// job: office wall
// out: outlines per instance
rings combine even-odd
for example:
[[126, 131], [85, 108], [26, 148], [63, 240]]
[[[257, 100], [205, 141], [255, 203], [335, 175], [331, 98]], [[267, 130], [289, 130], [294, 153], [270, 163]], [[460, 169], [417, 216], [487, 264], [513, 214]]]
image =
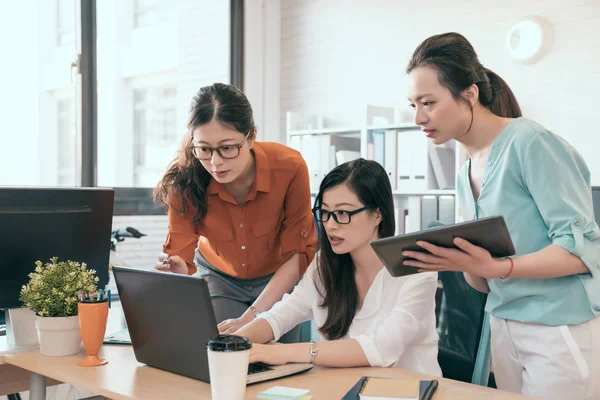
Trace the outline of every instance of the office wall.
[[[412, 117], [406, 98], [405, 66], [414, 48], [424, 39], [433, 34], [451, 31], [461, 32], [472, 42], [483, 64], [501, 75], [512, 87], [520, 102], [525, 115], [540, 122], [572, 143], [583, 155], [591, 169], [593, 183], [600, 184], [600, 132], [597, 127], [597, 95], [600, 91], [600, 0], [575, 0], [568, 2], [556, 0], [506, 0], [500, 3], [487, 0], [481, 2], [432, 0], [425, 3], [418, 3], [401, 0], [360, 0], [353, 2], [342, 0], [283, 0], [281, 7], [281, 96], [280, 119], [282, 131], [285, 127], [285, 112], [289, 110], [325, 115], [334, 124], [359, 123], [366, 104], [393, 106], [403, 111], [406, 118]], [[505, 36], [512, 25], [525, 15], [540, 15], [552, 23], [555, 39], [549, 54], [535, 65], [516, 64], [509, 56], [505, 46]]]

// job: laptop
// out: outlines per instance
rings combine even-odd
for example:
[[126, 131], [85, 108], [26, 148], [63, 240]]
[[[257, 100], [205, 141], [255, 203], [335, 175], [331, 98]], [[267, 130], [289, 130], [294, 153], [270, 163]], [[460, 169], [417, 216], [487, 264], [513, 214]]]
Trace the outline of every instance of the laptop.
[[[138, 361], [153, 367], [210, 383], [206, 345], [209, 339], [218, 334], [217, 324], [207, 284], [204, 279], [190, 276], [118, 266], [112, 267], [135, 356]], [[293, 363], [277, 366], [273, 366], [260, 363], [249, 363], [247, 383], [251, 384], [304, 372], [312, 368], [312, 364]]]

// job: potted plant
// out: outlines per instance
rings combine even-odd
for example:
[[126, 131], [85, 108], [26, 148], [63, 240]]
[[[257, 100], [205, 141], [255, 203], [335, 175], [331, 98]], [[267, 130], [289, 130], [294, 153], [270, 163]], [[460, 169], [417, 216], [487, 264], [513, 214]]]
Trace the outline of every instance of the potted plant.
[[36, 324], [41, 354], [47, 356], [64, 356], [76, 354], [80, 351], [81, 339], [78, 315], [78, 290], [87, 293], [97, 290], [96, 284], [98, 280], [95, 270], [88, 269], [86, 264], [68, 260], [59, 262], [57, 257], [53, 257], [45, 265], [40, 261], [35, 261], [36, 268], [29, 276], [29, 283], [23, 286], [20, 295], [20, 301], [37, 315]]

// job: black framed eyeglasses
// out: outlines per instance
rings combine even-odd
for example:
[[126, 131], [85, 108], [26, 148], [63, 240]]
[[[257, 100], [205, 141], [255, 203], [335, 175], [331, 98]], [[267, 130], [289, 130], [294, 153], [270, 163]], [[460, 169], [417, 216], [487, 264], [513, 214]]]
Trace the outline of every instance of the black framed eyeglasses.
[[206, 160], [211, 160], [213, 156], [213, 152], [216, 150], [220, 157], [224, 159], [233, 159], [239, 156], [240, 150], [247, 139], [252, 130], [246, 134], [241, 142], [236, 144], [230, 144], [219, 146], [215, 148], [208, 146], [193, 146], [192, 149], [194, 155], [197, 159], [205, 161]]
[[353, 211], [339, 210], [334, 210], [330, 211], [317, 208], [312, 209], [313, 214], [317, 220], [323, 223], [328, 221], [332, 217], [339, 224], [350, 224], [352, 216], [368, 209], [376, 208], [374, 206], [366, 206]]

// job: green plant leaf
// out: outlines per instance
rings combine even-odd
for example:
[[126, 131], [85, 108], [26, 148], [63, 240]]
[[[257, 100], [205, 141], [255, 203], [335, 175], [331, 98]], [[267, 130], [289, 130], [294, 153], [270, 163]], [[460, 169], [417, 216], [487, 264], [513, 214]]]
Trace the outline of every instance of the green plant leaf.
[[92, 290], [97, 291], [98, 278], [94, 269], [87, 269], [87, 264], [69, 260], [59, 262], [57, 257], [52, 257], [48, 263], [44, 264], [39, 260], [35, 262], [35, 271], [29, 274], [30, 281], [21, 288], [20, 301], [38, 315], [44, 317], [64, 317], [76, 315], [78, 311], [77, 292], [81, 290], [87, 293]]

